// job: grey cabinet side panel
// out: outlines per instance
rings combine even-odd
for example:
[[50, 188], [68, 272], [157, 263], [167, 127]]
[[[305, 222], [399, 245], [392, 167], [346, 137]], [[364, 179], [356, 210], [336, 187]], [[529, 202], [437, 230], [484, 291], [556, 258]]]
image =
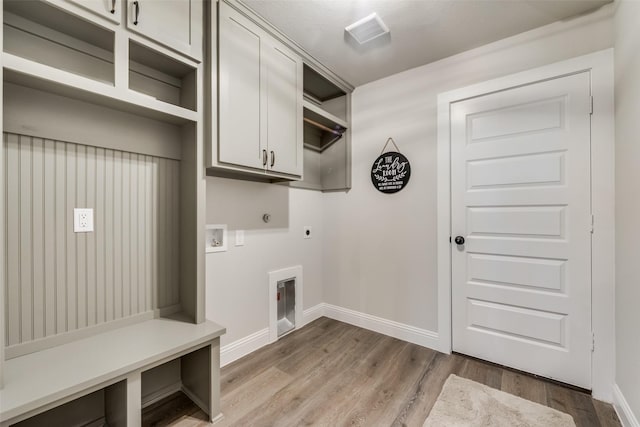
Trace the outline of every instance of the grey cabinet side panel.
[[[5, 355], [4, 348], [6, 344], [5, 331], [5, 291], [6, 284], [5, 269], [6, 265], [5, 250], [5, 225], [4, 221], [5, 201], [4, 194], [0, 199], [0, 390], [4, 385], [4, 363]], [[5, 151], [4, 134], [0, 142], [0, 188], [4, 188], [5, 170]], [[3, 117], [4, 109], [2, 104], [0, 104], [0, 129], [3, 125]], [[0, 58], [0, 78], [3, 78], [2, 60]], [[0, 32], [0, 45], [3, 41], [3, 36]], [[0, 95], [3, 95], [3, 89], [0, 87]], [[4, 14], [0, 9], [0, 18]]]
[[211, 370], [211, 346], [208, 346], [188, 354], [182, 357], [181, 370], [182, 383], [189, 396], [198, 402], [195, 402], [212, 417], [218, 414], [211, 414], [212, 387], [214, 382], [219, 382], [219, 376], [213, 377]]
[[113, 427], [126, 427], [126, 411], [127, 393], [126, 380], [122, 380], [104, 389], [104, 404], [105, 420], [107, 425]]
[[196, 126], [187, 124], [183, 128], [183, 157], [180, 167], [180, 187], [179, 212], [180, 236], [179, 234], [180, 250], [177, 255], [181, 261], [179, 273], [179, 298], [182, 310], [186, 314], [196, 323], [204, 322], [204, 235], [203, 231], [205, 227], [203, 209], [205, 204], [199, 205], [204, 199], [204, 160], [201, 146], [197, 141], [197, 134], [199, 130]]

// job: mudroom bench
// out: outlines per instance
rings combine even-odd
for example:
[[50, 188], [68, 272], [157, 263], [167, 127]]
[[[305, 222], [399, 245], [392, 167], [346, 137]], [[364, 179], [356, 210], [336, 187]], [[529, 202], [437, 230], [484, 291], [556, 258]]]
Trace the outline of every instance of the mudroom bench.
[[141, 426], [142, 408], [180, 389], [214, 420], [220, 416], [219, 395], [219, 337], [226, 332], [223, 327], [209, 321], [197, 324], [175, 317], [149, 320], [11, 359], [5, 362], [4, 388], [0, 390], [0, 426], [80, 425]]

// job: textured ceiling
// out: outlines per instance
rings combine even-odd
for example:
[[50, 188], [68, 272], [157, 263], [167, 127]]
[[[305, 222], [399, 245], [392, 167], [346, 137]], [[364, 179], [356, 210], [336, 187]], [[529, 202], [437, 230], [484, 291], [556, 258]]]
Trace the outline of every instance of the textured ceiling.
[[[294, 40], [315, 58], [351, 84], [356, 86], [434, 61], [559, 20], [563, 20], [595, 10], [612, 0], [241, 0], [248, 6], [289, 37]], [[344, 31], [345, 27], [375, 11], [389, 27], [391, 33], [360, 46]]]

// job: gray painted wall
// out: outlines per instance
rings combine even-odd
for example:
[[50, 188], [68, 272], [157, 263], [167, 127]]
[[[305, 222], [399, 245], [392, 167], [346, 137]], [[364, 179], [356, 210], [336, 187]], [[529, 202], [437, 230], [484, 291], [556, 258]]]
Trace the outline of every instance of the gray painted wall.
[[[222, 337], [221, 344], [225, 345], [269, 327], [268, 272], [298, 265], [303, 265], [303, 308], [307, 309], [323, 302], [324, 266], [322, 248], [325, 240], [322, 213], [323, 194], [315, 191], [294, 189], [278, 185], [218, 178], [207, 178], [207, 224], [228, 224], [228, 252], [210, 253], [206, 255], [206, 306], [207, 317], [227, 327], [227, 334]], [[245, 230], [245, 246], [234, 246], [236, 229]], [[313, 226], [313, 238], [303, 240], [303, 226]], [[262, 220], [263, 213], [271, 213], [272, 220], [266, 225]]]
[[638, 222], [640, 215], [640, 192], [639, 188], [640, 176], [640, 123], [638, 119], [640, 112], [640, 48], [640, 3], [633, 1], [618, 1], [615, 19], [615, 52], [616, 90], [615, 94], [616, 136], [616, 287], [616, 382], [636, 417], [640, 417], [640, 334], [638, 330], [640, 323], [640, 312], [637, 307], [640, 300], [640, 278], [638, 264], [640, 229]]
[[[324, 295], [327, 303], [377, 316], [427, 330], [437, 331], [436, 186], [437, 95], [446, 91], [610, 47], [613, 43], [611, 7], [607, 6], [595, 14], [561, 22], [507, 39], [434, 63], [414, 69], [356, 88], [353, 97], [352, 123], [353, 171], [353, 187], [349, 193], [325, 194], [323, 201], [325, 239], [324, 254]], [[412, 170], [411, 180], [405, 189], [393, 195], [381, 194], [374, 189], [370, 181], [370, 168], [388, 137], [392, 137], [411, 162]]]

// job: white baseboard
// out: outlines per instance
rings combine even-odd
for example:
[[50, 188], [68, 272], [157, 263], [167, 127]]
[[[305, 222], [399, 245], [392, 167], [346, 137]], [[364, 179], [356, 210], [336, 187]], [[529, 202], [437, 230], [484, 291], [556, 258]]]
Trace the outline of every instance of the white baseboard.
[[624, 427], [640, 427], [640, 423], [639, 423], [637, 418], [631, 409], [629, 405], [617, 384], [614, 384], [613, 389], [613, 400], [614, 408], [621, 422]]
[[[321, 303], [303, 311], [302, 327], [323, 316], [347, 323], [428, 348], [439, 350], [440, 343], [438, 333], [371, 315], [325, 303]], [[270, 343], [270, 333], [269, 328], [265, 328], [239, 340], [221, 347], [221, 367], [249, 354]]]
[[308, 309], [304, 310], [303, 315], [303, 326], [304, 326], [324, 316], [326, 303], [321, 303]]
[[440, 346], [440, 341], [437, 333], [375, 316], [328, 304], [324, 304], [324, 315], [332, 319], [337, 320], [357, 326], [389, 336], [405, 341], [435, 350], [439, 350]]
[[[226, 345], [221, 348], [221, 366], [224, 366], [249, 354], [270, 343], [270, 332], [269, 328], [265, 328], [239, 340]], [[322, 303], [303, 311], [302, 327], [324, 315], [324, 303]]]
[[248, 336], [221, 347], [220, 355], [222, 367], [249, 354], [266, 345], [269, 344], [269, 327], [258, 331]]

